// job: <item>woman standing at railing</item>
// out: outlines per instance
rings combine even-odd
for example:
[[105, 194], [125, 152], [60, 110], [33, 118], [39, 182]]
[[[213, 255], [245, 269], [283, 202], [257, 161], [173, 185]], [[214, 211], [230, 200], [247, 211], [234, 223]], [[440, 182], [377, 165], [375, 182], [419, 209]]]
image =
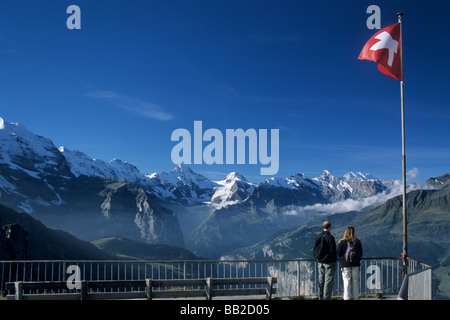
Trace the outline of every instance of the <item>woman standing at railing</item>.
[[344, 300], [349, 300], [353, 297], [353, 300], [359, 300], [359, 294], [360, 268], [360, 263], [363, 253], [362, 245], [359, 239], [355, 238], [355, 232], [354, 227], [350, 226], [346, 230], [343, 238], [339, 240], [337, 252], [337, 256], [342, 257], [342, 274], [344, 286]]

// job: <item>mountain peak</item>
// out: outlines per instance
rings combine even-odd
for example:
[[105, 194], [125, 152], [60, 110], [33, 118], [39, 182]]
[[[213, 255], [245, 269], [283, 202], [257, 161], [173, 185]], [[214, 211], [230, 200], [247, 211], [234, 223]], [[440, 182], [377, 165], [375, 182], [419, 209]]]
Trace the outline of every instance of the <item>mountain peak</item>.
[[312, 179], [315, 181], [319, 182], [323, 184], [325, 183], [327, 184], [331, 182], [336, 180], [337, 178], [333, 175], [328, 170], [324, 170], [318, 177]]
[[225, 179], [218, 181], [214, 182], [218, 185], [214, 189], [213, 194], [211, 198], [211, 203], [213, 203], [216, 210], [230, 205], [236, 204], [246, 199], [257, 185], [252, 183], [248, 182], [244, 176], [236, 172], [230, 172]]
[[123, 178], [134, 184], [145, 179], [138, 169], [133, 165], [119, 159], [115, 158], [108, 162], [98, 159], [94, 159], [82, 152], [77, 150], [71, 150], [62, 146], [58, 149], [64, 156], [71, 171], [77, 177], [81, 175], [92, 176], [115, 178]]
[[170, 176], [176, 180], [174, 181], [188, 181], [196, 183], [201, 182], [205, 182], [212, 183], [209, 179], [198, 173], [192, 170], [190, 167], [183, 163], [181, 163], [171, 170], [167, 175]]
[[327, 176], [331, 176], [333, 175], [329, 172], [331, 171], [325, 170], [324, 169], [320, 176], [326, 177]]
[[65, 165], [65, 160], [60, 154], [50, 139], [41, 136], [33, 133], [28, 130], [23, 126], [17, 123], [8, 123], [2, 118], [0, 118], [0, 163], [8, 164], [9, 168], [20, 169], [24, 171], [35, 178], [38, 178], [38, 173], [42, 174], [53, 173], [58, 170], [64, 170], [66, 175], [68, 172], [63, 169]]
[[17, 123], [9, 123], [4, 120], [4, 118], [0, 117], [0, 129], [5, 133], [3, 134], [8, 134], [11, 136], [23, 135], [24, 134], [28, 136], [28, 135], [33, 134], [27, 130], [21, 125]]
[[364, 174], [360, 172], [355, 172], [357, 173], [351, 172], [349, 172], [342, 177], [344, 181], [349, 181], [353, 179], [356, 179], [362, 181], [375, 180], [379, 180], [369, 173]]
[[240, 180], [244, 182], [247, 182], [247, 179], [242, 175], [236, 172], [231, 172], [226, 176], [225, 180], [226, 182], [230, 182], [236, 180]]
[[183, 163], [181, 163], [176, 166], [176, 167], [172, 169], [172, 172], [179, 173], [194, 173], [190, 167]]
[[173, 185], [181, 184], [186, 185], [197, 185], [203, 188], [212, 188], [216, 184], [204, 176], [194, 171], [188, 166], [184, 164], [179, 164], [169, 172], [154, 173], [146, 176], [150, 179], [157, 179], [162, 180], [164, 184], [168, 185], [172, 184]]

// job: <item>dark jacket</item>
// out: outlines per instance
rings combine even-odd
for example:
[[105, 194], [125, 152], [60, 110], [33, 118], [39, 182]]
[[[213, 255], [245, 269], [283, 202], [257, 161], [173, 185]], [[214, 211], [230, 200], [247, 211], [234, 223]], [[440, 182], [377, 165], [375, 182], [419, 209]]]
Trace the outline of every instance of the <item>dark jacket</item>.
[[[337, 255], [342, 258], [342, 267], [347, 267], [360, 266], [360, 260], [356, 262], [352, 263], [346, 260], [345, 256], [346, 250], [347, 252], [347, 247], [350, 240], [343, 240], [339, 242], [337, 251]], [[361, 258], [363, 256], [363, 252], [362, 245], [359, 239], [356, 239], [356, 240], [355, 244]]]
[[320, 261], [322, 263], [327, 263], [327, 264], [331, 263], [335, 263], [337, 260], [336, 244], [334, 236], [333, 236], [327, 231], [323, 231], [316, 237], [318, 238], [323, 235], [325, 240], [328, 245], [329, 251], [328, 255], [325, 259]]

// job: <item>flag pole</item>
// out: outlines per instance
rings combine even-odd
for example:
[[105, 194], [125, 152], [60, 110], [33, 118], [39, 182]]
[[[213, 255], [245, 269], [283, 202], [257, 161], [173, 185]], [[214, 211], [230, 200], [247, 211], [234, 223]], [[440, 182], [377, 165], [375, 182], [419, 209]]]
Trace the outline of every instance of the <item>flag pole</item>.
[[400, 25], [400, 38], [401, 58], [400, 56], [401, 64], [401, 79], [400, 83], [401, 91], [401, 109], [402, 131], [402, 170], [403, 192], [403, 254], [402, 252], [403, 260], [403, 278], [408, 272], [408, 263], [407, 256], [408, 258], [407, 249], [407, 220], [406, 197], [406, 159], [405, 136], [405, 119], [404, 96], [403, 68], [403, 57], [402, 34], [402, 18], [403, 14], [401, 12], [397, 14]]

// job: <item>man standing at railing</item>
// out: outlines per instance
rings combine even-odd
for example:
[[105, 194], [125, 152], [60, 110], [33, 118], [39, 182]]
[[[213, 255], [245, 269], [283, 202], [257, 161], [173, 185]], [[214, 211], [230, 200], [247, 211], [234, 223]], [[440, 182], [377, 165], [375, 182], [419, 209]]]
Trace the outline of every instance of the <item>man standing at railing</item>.
[[335, 237], [330, 234], [331, 226], [331, 222], [325, 221], [322, 226], [323, 230], [316, 238], [314, 249], [314, 258], [318, 260], [319, 283], [318, 290], [318, 294], [319, 300], [330, 300], [333, 289], [337, 258]]

